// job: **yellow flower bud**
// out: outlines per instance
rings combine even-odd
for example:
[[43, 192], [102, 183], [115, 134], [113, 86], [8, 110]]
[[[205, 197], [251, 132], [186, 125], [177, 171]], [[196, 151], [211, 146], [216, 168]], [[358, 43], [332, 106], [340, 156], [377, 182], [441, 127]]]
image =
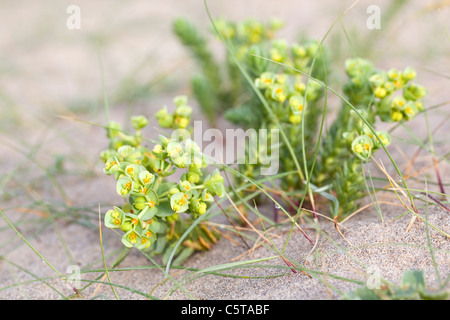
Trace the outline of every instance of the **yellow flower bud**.
[[395, 111], [391, 113], [391, 119], [394, 121], [398, 122], [402, 120], [403, 119], [403, 115], [402, 113], [398, 111]]
[[293, 114], [289, 116], [289, 121], [293, 124], [297, 124], [301, 122], [302, 118], [302, 116], [301, 115], [297, 115]]
[[178, 128], [185, 129], [189, 124], [189, 119], [188, 119], [184, 117], [176, 117], [175, 120], [175, 124], [176, 124]]
[[377, 87], [375, 90], [375, 93], [374, 93], [376, 97], [381, 99], [385, 97], [387, 93], [387, 90], [386, 89], [381, 87]]

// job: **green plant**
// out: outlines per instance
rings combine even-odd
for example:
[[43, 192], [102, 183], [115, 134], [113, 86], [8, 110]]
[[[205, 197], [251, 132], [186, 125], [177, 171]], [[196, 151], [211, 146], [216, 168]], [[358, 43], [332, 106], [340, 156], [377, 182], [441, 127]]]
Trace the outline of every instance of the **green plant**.
[[[148, 125], [148, 119], [144, 116], [135, 116], [130, 120], [135, 133], [126, 133], [118, 123], [110, 122], [107, 128], [107, 135], [109, 139], [109, 148], [101, 153], [101, 159], [105, 162], [104, 173], [115, 177], [117, 193], [126, 200], [124, 204], [107, 211], [104, 218], [105, 226], [111, 229], [120, 229], [123, 233], [121, 240], [126, 247], [135, 247], [141, 250], [148, 250], [152, 254], [162, 254], [164, 263], [168, 259], [177, 242], [199, 216], [205, 214], [215, 196], [222, 197], [224, 193], [224, 181], [218, 170], [210, 174], [206, 171], [208, 163], [196, 144], [185, 136], [172, 134], [170, 138], [159, 134], [159, 143], [155, 143], [152, 148], [143, 145], [142, 129]], [[196, 250], [207, 250], [217, 240], [218, 234], [202, 223], [198, 223], [177, 250], [178, 259], [173, 262], [179, 264]], [[187, 99], [184, 95], [174, 98], [176, 109], [172, 114], [165, 107], [155, 114], [162, 128], [183, 129], [188, 128], [192, 110], [187, 104]], [[179, 183], [171, 182], [166, 178], [183, 169]], [[188, 214], [187, 219], [179, 216], [183, 214]]]
[[[367, 193], [362, 167], [377, 150], [386, 148], [392, 141], [388, 132], [376, 130], [377, 120], [388, 122], [408, 121], [424, 110], [423, 99], [427, 92], [425, 88], [412, 82], [416, 76], [414, 69], [408, 67], [401, 71], [394, 69], [386, 71], [376, 69], [370, 61], [360, 58], [347, 59], [345, 68], [349, 80], [342, 86], [345, 97], [336, 118], [326, 132], [319, 125], [322, 115], [326, 112], [328, 68], [327, 52], [318, 41], [308, 40], [289, 44], [286, 40], [274, 38], [274, 31], [283, 25], [278, 21], [267, 26], [253, 21], [238, 23], [219, 20], [214, 24], [229, 49], [225, 64], [228, 69], [234, 71], [229, 78], [233, 92], [220, 89], [223, 95], [240, 97], [230, 100], [224, 99], [213, 90], [196, 94], [197, 98], [208, 94], [215, 97], [207, 101], [225, 101], [227, 105], [223, 109], [228, 120], [245, 128], [264, 129], [279, 129], [285, 136], [279, 147], [280, 171], [285, 172], [297, 170], [299, 174], [289, 175], [280, 180], [280, 188], [292, 195], [291, 203], [299, 204], [298, 199], [306, 192], [309, 201], [313, 203], [311, 188], [321, 189], [328, 199], [333, 199], [333, 214], [340, 220], [358, 207], [358, 201]], [[246, 163], [239, 166], [239, 171], [251, 178], [258, 178], [263, 165]], [[182, 19], [175, 24], [177, 34], [186, 45], [188, 31], [194, 30], [191, 24]], [[200, 51], [192, 41], [190, 47], [193, 52], [206, 51], [206, 41], [202, 41]], [[249, 83], [241, 73], [238, 63], [254, 83]], [[267, 154], [271, 154], [271, 144], [269, 139]], [[235, 179], [238, 186], [243, 183], [243, 179]], [[223, 88], [224, 81], [216, 88]], [[203, 78], [209, 78], [208, 74], [204, 73]], [[213, 70], [221, 70], [217, 65]], [[203, 105], [201, 98], [198, 104]]]
[[[193, 96], [198, 102], [202, 110], [208, 117], [210, 122], [214, 123], [217, 116], [238, 103], [250, 92], [246, 83], [238, 69], [229, 56], [226, 56], [224, 64], [220, 63], [214, 56], [207, 40], [206, 36], [201, 33], [195, 25], [188, 20], [183, 18], [177, 18], [173, 24], [173, 30], [184, 46], [186, 46], [199, 67], [200, 71], [192, 77], [191, 84]], [[232, 39], [238, 53], [241, 58], [245, 58], [248, 50], [258, 52], [260, 44], [264, 44], [274, 37], [275, 32], [282, 26], [279, 20], [272, 20], [269, 24], [265, 25], [253, 19], [249, 19], [238, 25], [222, 19], [217, 21], [217, 23], [227, 39]], [[253, 67], [260, 70], [264, 69], [260, 61], [253, 60], [258, 63]]]
[[342, 88], [349, 102], [355, 109], [351, 109], [345, 102], [341, 107], [337, 117], [331, 126], [324, 140], [314, 181], [319, 186], [331, 184], [340, 204], [339, 215], [349, 214], [355, 207], [355, 202], [364, 195], [364, 178], [361, 167], [362, 163], [370, 161], [371, 156], [378, 150], [389, 145], [392, 141], [388, 132], [375, 130], [377, 117], [384, 122], [392, 122], [407, 121], [413, 118], [424, 109], [422, 98], [428, 93], [425, 88], [412, 82], [417, 73], [409, 66], [402, 72], [396, 69], [385, 71], [376, 69], [371, 62], [365, 59], [356, 58], [346, 60], [346, 72], [350, 80]]
[[424, 273], [422, 270], [408, 270], [403, 273], [401, 283], [399, 286], [388, 284], [390, 285], [383, 284], [377, 289], [372, 289], [365, 285], [345, 294], [343, 298], [347, 300], [444, 300], [449, 298], [449, 292], [444, 290], [433, 290], [427, 289]]

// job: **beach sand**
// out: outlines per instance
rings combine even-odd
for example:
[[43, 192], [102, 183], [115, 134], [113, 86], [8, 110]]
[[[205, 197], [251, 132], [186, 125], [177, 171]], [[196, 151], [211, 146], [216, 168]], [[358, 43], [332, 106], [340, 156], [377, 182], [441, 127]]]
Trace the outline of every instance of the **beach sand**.
[[[106, 92], [109, 97], [111, 118], [122, 123], [132, 114], [141, 112], [150, 116], [164, 104], [170, 105], [173, 95], [188, 93], [189, 76], [195, 70], [189, 57], [171, 33], [170, 26], [173, 19], [181, 15], [189, 17], [205, 30], [210, 26], [202, 2], [170, 1], [136, 1], [126, 6], [120, 1], [96, 2], [78, 1], [82, 15], [81, 30], [67, 30], [66, 25], [68, 1], [49, 1], [44, 4], [33, 3], [25, 8], [14, 1], [3, 1], [0, 18], [5, 26], [0, 33], [0, 44], [4, 48], [0, 65], [0, 86], [3, 94], [1, 143], [1, 177], [12, 175], [6, 186], [14, 190], [11, 197], [3, 194], [1, 209], [38, 253], [34, 252], [4, 221], [0, 219], [0, 300], [57, 299], [75, 293], [57, 274], [73, 275], [80, 267], [81, 287], [93, 281], [82, 293], [81, 299], [115, 299], [107, 277], [95, 280], [104, 271], [98, 221], [98, 210], [103, 213], [119, 201], [112, 178], [102, 173], [98, 155], [108, 145], [104, 129], [78, 120], [99, 124], [105, 124], [99, 52], [103, 65]], [[255, 241], [247, 240], [248, 247], [233, 233], [220, 228], [234, 241], [222, 237], [210, 251], [197, 253], [183, 264], [194, 271], [169, 269], [170, 279], [135, 249], [109, 275], [120, 300], [145, 299], [147, 295], [160, 299], [242, 300], [311, 300], [342, 299], [342, 294], [378, 277], [398, 285], [405, 270], [424, 270], [427, 284], [434, 290], [450, 276], [450, 243], [447, 236], [450, 232], [449, 211], [429, 199], [429, 205], [417, 199], [419, 216], [431, 224], [427, 231], [425, 222], [418, 219], [407, 232], [412, 216], [392, 193], [381, 193], [379, 198], [382, 217], [372, 205], [336, 227], [333, 222], [322, 216], [316, 227], [311, 221], [299, 220], [299, 225], [315, 242], [315, 247], [287, 219], [284, 226], [267, 230], [272, 243], [254, 247]], [[421, 75], [420, 80], [429, 90], [429, 105], [448, 101], [447, 82], [448, 61], [439, 59], [448, 47], [441, 23], [450, 13], [447, 7], [438, 13], [426, 11], [429, 6], [413, 0], [411, 5], [391, 26], [390, 36], [380, 35], [376, 63], [382, 67], [414, 65]], [[321, 37], [353, 1], [281, 1], [266, 1], [263, 7], [259, 1], [228, 1], [210, 4], [211, 14], [240, 19], [250, 16], [265, 19], [275, 15], [287, 22], [282, 37], [293, 37], [301, 30], [310, 37]], [[412, 137], [399, 129], [390, 150], [401, 165], [402, 172], [424, 171], [408, 181], [409, 187], [439, 191], [431, 155], [423, 150], [409, 170], [408, 166], [418, 146], [403, 141]], [[362, 1], [354, 6], [334, 29], [345, 48], [342, 26], [347, 26], [350, 33], [360, 29], [363, 41], [368, 32], [366, 25], [368, 2]], [[116, 90], [125, 78], [141, 84], [156, 78], [161, 80], [155, 82], [146, 100], [136, 100], [130, 105], [121, 101]], [[450, 109], [446, 106], [429, 115], [430, 129], [436, 128], [434, 150], [439, 156], [449, 153], [448, 134], [450, 128], [448, 122], [438, 128]], [[102, 226], [102, 242], [107, 266], [111, 265], [123, 247], [117, 234]], [[56, 181], [46, 181], [45, 168], [50, 168], [59, 154], [68, 160], [61, 175], [55, 174]], [[423, 116], [408, 125], [419, 139], [426, 139], [428, 133]], [[450, 170], [448, 161], [439, 161], [439, 172], [446, 183]], [[279, 253], [303, 270], [291, 271]], [[261, 209], [262, 214], [273, 215], [273, 207], [267, 202]], [[394, 169], [385, 155], [380, 155], [388, 171], [394, 175]], [[72, 206], [74, 219], [60, 214]], [[219, 215], [213, 222], [228, 225], [227, 219]], [[253, 214], [251, 220], [262, 235], [261, 225]], [[254, 230], [247, 230], [248, 237], [258, 238]], [[383, 11], [389, 1], [378, 1]], [[203, 119], [197, 108], [193, 118]], [[218, 126], [225, 129], [229, 124], [221, 121]], [[19, 184], [13, 178], [30, 179]], [[443, 44], [431, 50], [430, 43]], [[370, 199], [363, 199], [362, 205], [370, 204]], [[330, 104], [340, 101], [330, 96]], [[380, 172], [373, 168], [374, 175], [383, 176]], [[35, 153], [26, 155], [37, 145]], [[351, 55], [350, 47], [343, 52]], [[204, 274], [213, 270], [218, 274]], [[57, 182], [63, 189], [55, 188]], [[408, 205], [407, 198], [400, 197]]]

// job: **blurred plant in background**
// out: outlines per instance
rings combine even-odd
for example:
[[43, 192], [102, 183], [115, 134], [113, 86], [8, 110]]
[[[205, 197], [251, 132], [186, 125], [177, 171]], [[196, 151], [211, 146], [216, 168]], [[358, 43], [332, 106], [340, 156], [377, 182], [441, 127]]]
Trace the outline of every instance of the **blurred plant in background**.
[[[180, 17], [173, 22], [173, 30], [184, 46], [186, 46], [200, 68], [200, 72], [192, 77], [191, 85], [194, 98], [197, 100], [203, 112], [207, 115], [210, 122], [214, 124], [217, 116], [224, 113], [228, 109], [236, 105], [249, 94], [248, 86], [239, 70], [229, 55], [227, 55], [223, 63], [218, 61], [211, 50], [206, 35], [203, 35], [195, 25], [188, 20]], [[281, 23], [275, 20], [266, 25], [252, 19], [250, 19], [242, 23], [236, 24], [223, 20], [216, 21], [222, 32], [223, 36], [227, 39], [233, 40], [237, 54], [242, 59], [244, 59], [248, 50], [258, 50], [260, 44], [264, 44], [274, 37], [276, 31], [281, 27]], [[264, 70], [263, 66], [255, 66], [256, 69]]]

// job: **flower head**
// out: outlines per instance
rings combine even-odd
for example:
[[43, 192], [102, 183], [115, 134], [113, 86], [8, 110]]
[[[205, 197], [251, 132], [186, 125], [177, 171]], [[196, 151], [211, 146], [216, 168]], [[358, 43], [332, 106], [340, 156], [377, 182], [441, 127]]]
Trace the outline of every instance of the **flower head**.
[[177, 213], [184, 212], [188, 209], [189, 206], [188, 195], [183, 192], [179, 192], [171, 196], [170, 200], [170, 204], [173, 211]]
[[113, 210], [108, 210], [105, 215], [104, 220], [105, 226], [112, 229], [119, 228], [124, 222], [125, 218], [125, 214], [120, 208], [116, 207], [115, 206]]
[[142, 129], [147, 126], [148, 122], [149, 122], [147, 118], [145, 116], [141, 115], [139, 116], [134, 116], [131, 118], [131, 122], [134, 129], [138, 130]]
[[354, 154], [358, 156], [360, 158], [364, 160], [367, 160], [370, 156], [372, 152], [373, 146], [373, 141], [369, 136], [365, 135], [361, 135], [353, 140], [351, 148]]
[[124, 176], [122, 176], [122, 177], [118, 179], [116, 185], [116, 189], [117, 193], [123, 197], [125, 197], [129, 195], [132, 191], [134, 187], [134, 183], [133, 180], [128, 177]]

